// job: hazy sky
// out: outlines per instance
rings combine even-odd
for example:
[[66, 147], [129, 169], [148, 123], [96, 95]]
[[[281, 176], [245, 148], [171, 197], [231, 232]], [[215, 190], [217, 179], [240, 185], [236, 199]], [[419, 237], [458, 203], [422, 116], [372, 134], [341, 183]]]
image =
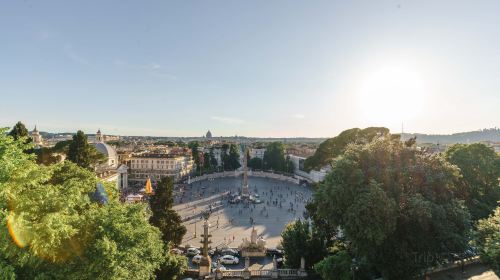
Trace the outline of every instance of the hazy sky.
[[74, 131], [80, 129], [93, 134], [98, 128], [110, 134], [180, 136], [198, 136], [210, 129], [214, 135], [283, 136], [333, 136], [350, 127], [385, 126], [399, 133], [402, 121], [407, 132], [446, 133], [500, 126], [500, 1], [460, 0], [444, 1], [386, 1], [378, 0], [356, 1], [272, 0], [252, 1], [66, 1], [28, 1], [1, 1], [0, 10], [0, 126], [11, 126], [20, 119], [31, 129], [36, 123], [41, 131]]

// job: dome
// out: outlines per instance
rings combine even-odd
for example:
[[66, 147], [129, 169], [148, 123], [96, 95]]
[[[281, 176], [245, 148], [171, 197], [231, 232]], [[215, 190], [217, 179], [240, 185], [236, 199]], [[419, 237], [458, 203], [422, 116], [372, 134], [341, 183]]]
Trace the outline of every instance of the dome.
[[108, 161], [108, 165], [116, 165], [118, 160], [117, 154], [114, 148], [111, 146], [103, 142], [96, 142], [98, 143], [93, 143], [93, 144], [98, 151], [107, 157]]

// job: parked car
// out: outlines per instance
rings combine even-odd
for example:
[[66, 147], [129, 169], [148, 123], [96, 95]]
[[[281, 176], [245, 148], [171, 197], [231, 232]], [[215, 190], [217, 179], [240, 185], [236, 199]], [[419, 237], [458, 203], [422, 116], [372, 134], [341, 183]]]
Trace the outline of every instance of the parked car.
[[178, 255], [182, 255], [184, 252], [181, 250], [177, 248], [173, 248], [171, 251], [173, 254]]
[[[218, 262], [212, 262], [212, 268], [213, 270], [217, 269], [218, 264], [216, 263]], [[227, 270], [226, 267], [225, 267], [222, 265], [220, 265], [220, 269], [221, 271], [223, 270]]]
[[237, 257], [230, 255], [224, 255], [223, 257], [219, 258], [220, 263], [223, 264], [237, 264], [239, 263], [239, 259]]
[[215, 249], [211, 248], [213, 249], [208, 250], [208, 254], [211, 256], [212, 256], [216, 253], [216, 249]]
[[263, 203], [260, 199], [256, 199], [254, 200], [253, 201], [254, 204], [259, 204]]
[[201, 260], [202, 256], [203, 255], [195, 255], [192, 259], [192, 263], [195, 264], [199, 264]]
[[222, 255], [227, 255], [238, 256], [239, 254], [238, 250], [229, 248], [225, 248], [227, 249], [222, 249], [221, 252]]
[[282, 250], [275, 248], [267, 248], [266, 251], [267, 255], [272, 256], [282, 257], [283, 255], [283, 250]]
[[199, 249], [192, 247], [190, 248], [188, 248], [186, 254], [188, 256], [192, 256], [199, 255], [201, 253]]

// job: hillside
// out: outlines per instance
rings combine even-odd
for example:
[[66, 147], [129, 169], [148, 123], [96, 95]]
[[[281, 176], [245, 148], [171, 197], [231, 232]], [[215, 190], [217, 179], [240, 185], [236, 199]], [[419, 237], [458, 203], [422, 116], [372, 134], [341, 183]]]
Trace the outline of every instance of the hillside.
[[485, 141], [500, 142], [500, 129], [495, 127], [496, 128], [486, 129], [475, 131], [456, 133], [447, 135], [445, 134], [432, 134], [410, 133], [404, 133], [402, 139], [405, 140], [416, 136], [417, 143], [439, 143], [443, 144], [464, 143], [472, 143]]

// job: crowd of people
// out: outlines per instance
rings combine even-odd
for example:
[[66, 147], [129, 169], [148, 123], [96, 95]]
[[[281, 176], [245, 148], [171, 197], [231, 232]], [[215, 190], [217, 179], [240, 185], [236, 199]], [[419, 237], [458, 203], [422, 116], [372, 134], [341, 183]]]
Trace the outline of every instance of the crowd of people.
[[307, 187], [279, 181], [272, 179], [254, 179], [249, 181], [249, 185], [251, 199], [239, 199], [235, 203], [235, 197], [241, 197], [241, 180], [229, 178], [214, 180], [209, 180], [176, 186], [174, 193], [175, 208], [180, 214], [188, 229], [189, 234], [186, 236], [186, 240], [192, 240], [196, 235], [195, 226], [199, 235], [204, 213], [209, 212], [210, 232], [220, 237], [219, 243], [231, 244], [239, 241], [241, 237], [234, 233], [233, 228], [243, 227], [242, 230], [254, 226], [273, 226], [286, 223], [303, 217], [306, 203], [311, 199], [312, 191]]

